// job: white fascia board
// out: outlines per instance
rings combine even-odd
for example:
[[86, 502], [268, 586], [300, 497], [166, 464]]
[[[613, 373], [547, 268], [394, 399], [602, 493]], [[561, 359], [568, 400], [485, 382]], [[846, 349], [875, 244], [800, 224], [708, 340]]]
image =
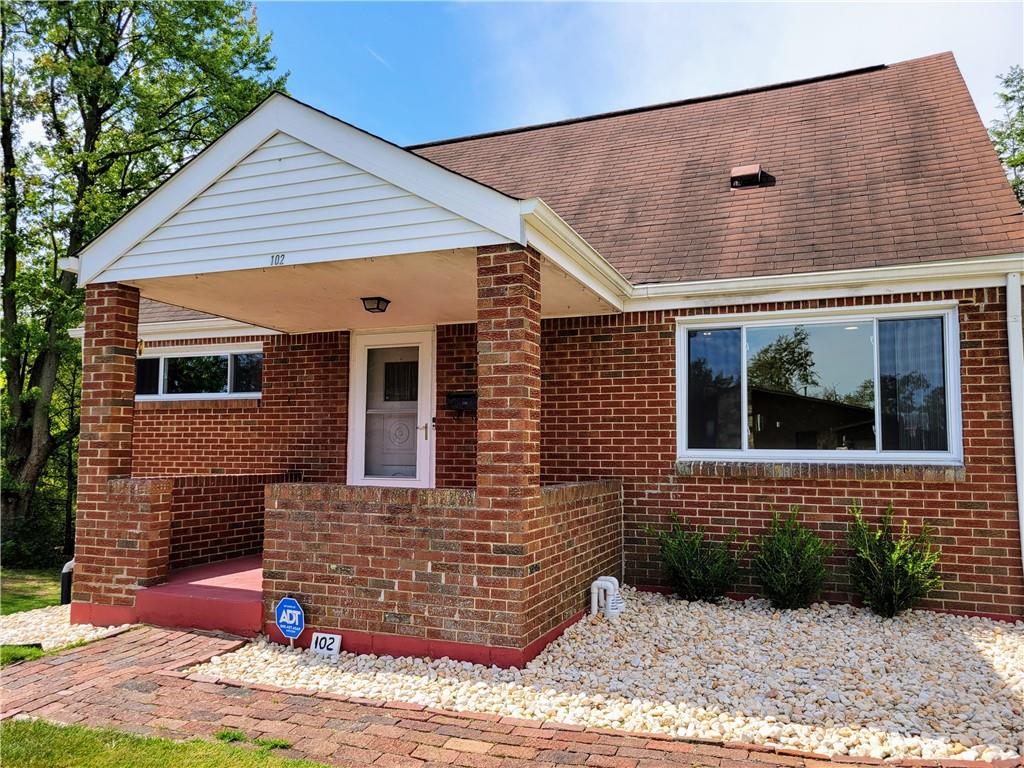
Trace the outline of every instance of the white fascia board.
[[717, 306], [733, 303], [746, 303], [761, 300], [777, 302], [852, 296], [907, 293], [962, 288], [995, 287], [1004, 285], [1007, 273], [1024, 270], [1024, 253], [1004, 256], [823, 272], [736, 278], [731, 279], [640, 285], [633, 286], [628, 300], [624, 303], [623, 311], [643, 311]]
[[171, 217], [240, 161], [276, 133], [286, 133], [366, 172], [380, 177], [410, 192], [494, 232], [501, 240], [526, 244], [518, 200], [446, 169], [428, 160], [283, 95], [274, 93], [251, 113], [210, 145], [77, 254], [80, 261], [79, 286], [92, 282], [120, 257]]
[[632, 287], [629, 282], [588, 243], [540, 198], [531, 198], [520, 203], [527, 244], [535, 248], [567, 274], [574, 278], [617, 310], [622, 310], [624, 301], [630, 294]]
[[[138, 337], [145, 342], [231, 337], [280, 335], [279, 331], [221, 318], [144, 323], [138, 325]], [[84, 337], [84, 326], [79, 326], [68, 330], [69, 337], [80, 339]]]

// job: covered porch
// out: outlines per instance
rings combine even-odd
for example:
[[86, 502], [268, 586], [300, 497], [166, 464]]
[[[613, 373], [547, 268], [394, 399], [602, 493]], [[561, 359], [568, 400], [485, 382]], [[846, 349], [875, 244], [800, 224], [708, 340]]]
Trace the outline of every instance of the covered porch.
[[[601, 574], [621, 575], [621, 489], [611, 481], [542, 488], [540, 460], [540, 318], [619, 312], [627, 289], [623, 279], [542, 201], [510, 198], [280, 96], [274, 97], [84, 250], [76, 266], [86, 291], [79, 514], [72, 620], [115, 624], [145, 618], [156, 597], [180, 626], [182, 600], [203, 595], [180, 569], [241, 556], [261, 556], [264, 617], [287, 594], [307, 605], [307, 627], [342, 632], [353, 650], [454, 655], [504, 664], [522, 663], [583, 609], [590, 580]], [[138, 326], [141, 297], [244, 323], [244, 344], [262, 343], [262, 388], [233, 405], [262, 424], [260, 451], [225, 434], [222, 462], [215, 443], [202, 459], [167, 477], [149, 439], [151, 414], [197, 397], [139, 395], [137, 358], [147, 352]], [[198, 350], [227, 347], [225, 338], [190, 340]], [[227, 530], [216, 522], [220, 511], [233, 503], [236, 517]], [[239, 474], [233, 451], [260, 457]], [[229, 548], [215, 545], [230, 532], [238, 542]]]

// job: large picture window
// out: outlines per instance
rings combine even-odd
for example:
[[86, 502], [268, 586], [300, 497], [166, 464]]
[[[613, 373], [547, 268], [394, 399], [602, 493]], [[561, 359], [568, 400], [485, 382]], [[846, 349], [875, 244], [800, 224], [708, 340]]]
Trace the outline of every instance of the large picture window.
[[680, 456], [758, 460], [838, 461], [954, 461], [959, 455], [958, 412], [953, 409], [958, 397], [956, 310], [943, 308], [927, 312], [887, 312], [874, 315], [847, 313], [819, 316], [803, 313], [681, 320], [679, 336]]
[[262, 389], [262, 352], [253, 350], [223, 351], [219, 349], [198, 350], [174, 350], [158, 356], [139, 357], [136, 362], [136, 397], [142, 399], [186, 399], [244, 397], [259, 397]]

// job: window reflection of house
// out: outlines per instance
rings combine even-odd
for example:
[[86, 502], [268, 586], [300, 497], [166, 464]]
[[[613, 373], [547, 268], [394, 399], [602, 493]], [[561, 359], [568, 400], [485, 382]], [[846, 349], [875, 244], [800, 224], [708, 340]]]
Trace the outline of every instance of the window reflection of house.
[[750, 419], [749, 434], [751, 447], [757, 449], [844, 450], [875, 450], [874, 408], [850, 404], [840, 401], [755, 387], [748, 390]]

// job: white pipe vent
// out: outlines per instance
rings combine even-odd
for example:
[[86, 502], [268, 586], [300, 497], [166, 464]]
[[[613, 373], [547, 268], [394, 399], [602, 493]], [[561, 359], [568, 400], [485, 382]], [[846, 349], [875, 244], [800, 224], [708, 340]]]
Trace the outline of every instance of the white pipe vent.
[[620, 593], [618, 580], [611, 576], [601, 576], [591, 584], [591, 613], [592, 617], [602, 612], [608, 618], [616, 618], [625, 611], [625, 602]]

